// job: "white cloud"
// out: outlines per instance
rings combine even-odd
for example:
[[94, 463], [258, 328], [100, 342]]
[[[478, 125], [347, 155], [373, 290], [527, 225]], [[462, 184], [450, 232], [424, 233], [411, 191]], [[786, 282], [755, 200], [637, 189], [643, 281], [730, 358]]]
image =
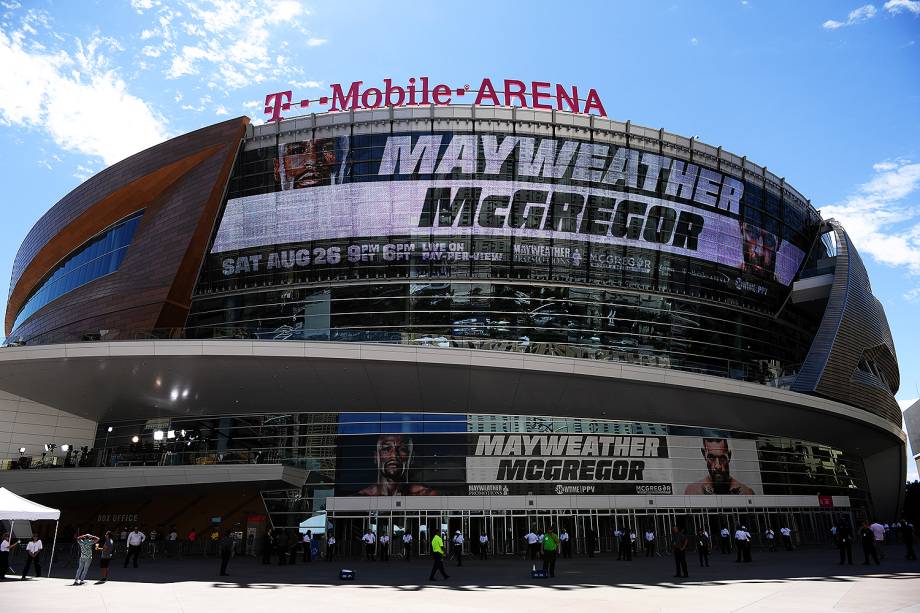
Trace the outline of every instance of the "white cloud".
[[296, 0], [171, 0], [164, 0], [156, 6], [157, 24], [143, 31], [141, 37], [155, 42], [162, 55], [161, 68], [168, 79], [176, 79], [197, 75], [204, 75], [210, 87], [220, 87], [226, 92], [271, 79], [287, 81], [303, 76], [303, 69], [276, 52], [286, 46], [285, 38], [296, 38], [309, 48], [327, 43], [326, 39], [315, 36], [300, 23], [310, 13]]
[[215, 114], [219, 116], [228, 115], [230, 114], [224, 105], [219, 105], [215, 111]]
[[692, 37], [689, 42], [690, 42], [690, 44], [695, 46], [698, 45], [699, 40], [695, 37]]
[[312, 89], [316, 89], [323, 88], [324, 86], [323, 82], [319, 81], [311, 80], [307, 80], [305, 81], [291, 81], [291, 85], [297, 87]]
[[258, 108], [262, 106], [262, 103], [257, 100], [251, 100], [253, 101], [248, 101], [243, 103], [242, 107], [249, 109]]
[[149, 10], [159, 3], [152, 0], [131, 0], [131, 5], [137, 12], [142, 14], [145, 10]]
[[84, 45], [78, 39], [72, 51], [59, 50], [34, 52], [29, 45], [30, 32], [22, 29], [10, 32], [0, 30], [0, 66], [4, 66], [3, 77], [0, 81], [0, 123], [46, 131], [60, 148], [100, 158], [108, 165], [136, 152], [160, 142], [166, 138], [165, 121], [143, 100], [129, 92], [126, 84], [116, 71], [110, 68], [108, 58], [102, 51], [103, 46], [110, 51], [120, 49], [115, 41], [96, 36]]
[[920, 287], [916, 288], [913, 288], [909, 290], [902, 295], [905, 300], [912, 303], [920, 303]]
[[827, 20], [821, 25], [826, 29], [836, 29], [857, 24], [869, 20], [877, 14], [877, 10], [871, 3], [852, 10], [849, 14], [845, 22], [833, 20]]
[[888, 0], [884, 5], [884, 9], [893, 14], [899, 13], [903, 10], [911, 13], [916, 16], [920, 14], [920, 0]]
[[906, 268], [911, 275], [920, 275], [920, 208], [909, 201], [909, 197], [916, 198], [916, 193], [920, 186], [920, 164], [902, 159], [883, 161], [874, 165], [875, 174], [870, 181], [858, 187], [855, 192], [840, 203], [821, 207], [823, 217], [835, 217], [842, 223], [859, 251], [886, 265]]

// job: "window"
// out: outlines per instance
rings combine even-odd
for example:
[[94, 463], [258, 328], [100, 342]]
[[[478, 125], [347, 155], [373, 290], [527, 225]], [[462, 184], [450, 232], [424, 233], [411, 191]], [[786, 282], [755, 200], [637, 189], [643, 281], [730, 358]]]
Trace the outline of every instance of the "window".
[[12, 330], [15, 330], [29, 317], [44, 306], [61, 296], [100, 277], [110, 274], [118, 269], [144, 211], [139, 211], [122, 220], [91, 239], [68, 256], [53, 269], [32, 293], [18, 313]]

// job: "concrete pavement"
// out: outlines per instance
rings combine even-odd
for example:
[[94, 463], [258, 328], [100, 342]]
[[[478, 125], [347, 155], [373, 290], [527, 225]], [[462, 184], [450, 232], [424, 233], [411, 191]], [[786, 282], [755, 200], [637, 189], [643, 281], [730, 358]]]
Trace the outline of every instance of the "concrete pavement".
[[[453, 562], [447, 565], [449, 581], [427, 582], [431, 560], [376, 562], [358, 561], [265, 566], [250, 558], [234, 558], [229, 566], [230, 577], [219, 578], [217, 559], [143, 560], [139, 569], [124, 569], [116, 559], [109, 583], [97, 586], [98, 560], [93, 565], [87, 585], [71, 587], [73, 568], [59, 568], [54, 578], [7, 582], [2, 589], [4, 609], [15, 612], [65, 606], [69, 613], [130, 611], [185, 612], [197, 611], [246, 612], [318, 607], [334, 611], [398, 607], [400, 611], [526, 611], [569, 608], [594, 611], [614, 607], [637, 612], [690, 611], [742, 611], [749, 613], [784, 611], [873, 613], [878, 612], [920, 613], [920, 563], [905, 561], [893, 546], [881, 566], [837, 566], [836, 550], [826, 549], [756, 552], [752, 564], [736, 564], [733, 556], [713, 554], [710, 568], [698, 568], [695, 554], [689, 557], [690, 578], [674, 579], [671, 558], [639, 558], [621, 563], [610, 557], [560, 559], [555, 580], [534, 580], [528, 576], [533, 563], [519, 558], [502, 558], [483, 561], [468, 559], [459, 569]], [[338, 581], [340, 567], [354, 568], [358, 576], [354, 582]]]

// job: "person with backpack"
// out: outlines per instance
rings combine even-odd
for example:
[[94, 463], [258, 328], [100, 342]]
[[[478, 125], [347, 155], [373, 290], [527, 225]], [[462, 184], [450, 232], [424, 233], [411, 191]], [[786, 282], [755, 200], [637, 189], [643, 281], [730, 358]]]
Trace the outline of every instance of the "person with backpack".
[[553, 526], [550, 526], [544, 535], [543, 544], [543, 561], [542, 568], [544, 572], [548, 571], [550, 577], [555, 577], [555, 568], [557, 556], [560, 545], [560, 541], [559, 537], [555, 532]]

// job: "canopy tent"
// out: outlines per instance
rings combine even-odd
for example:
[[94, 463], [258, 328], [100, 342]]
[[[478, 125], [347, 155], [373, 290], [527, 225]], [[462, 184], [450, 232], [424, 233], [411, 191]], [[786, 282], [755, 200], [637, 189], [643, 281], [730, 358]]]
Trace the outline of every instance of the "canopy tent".
[[60, 514], [59, 510], [44, 506], [17, 495], [4, 487], [0, 487], [0, 519], [17, 520], [29, 520], [33, 521], [38, 520], [59, 520]]
[[48, 566], [48, 575], [50, 578], [60, 515], [60, 510], [44, 506], [17, 495], [4, 487], [0, 487], [0, 519], [37, 521], [38, 520], [51, 520], [56, 521], [54, 539]]
[[312, 534], [317, 535], [325, 533], [328, 529], [332, 527], [331, 523], [327, 522], [327, 517], [326, 513], [320, 513], [309, 518], [299, 523], [299, 532], [303, 534], [310, 530]]

